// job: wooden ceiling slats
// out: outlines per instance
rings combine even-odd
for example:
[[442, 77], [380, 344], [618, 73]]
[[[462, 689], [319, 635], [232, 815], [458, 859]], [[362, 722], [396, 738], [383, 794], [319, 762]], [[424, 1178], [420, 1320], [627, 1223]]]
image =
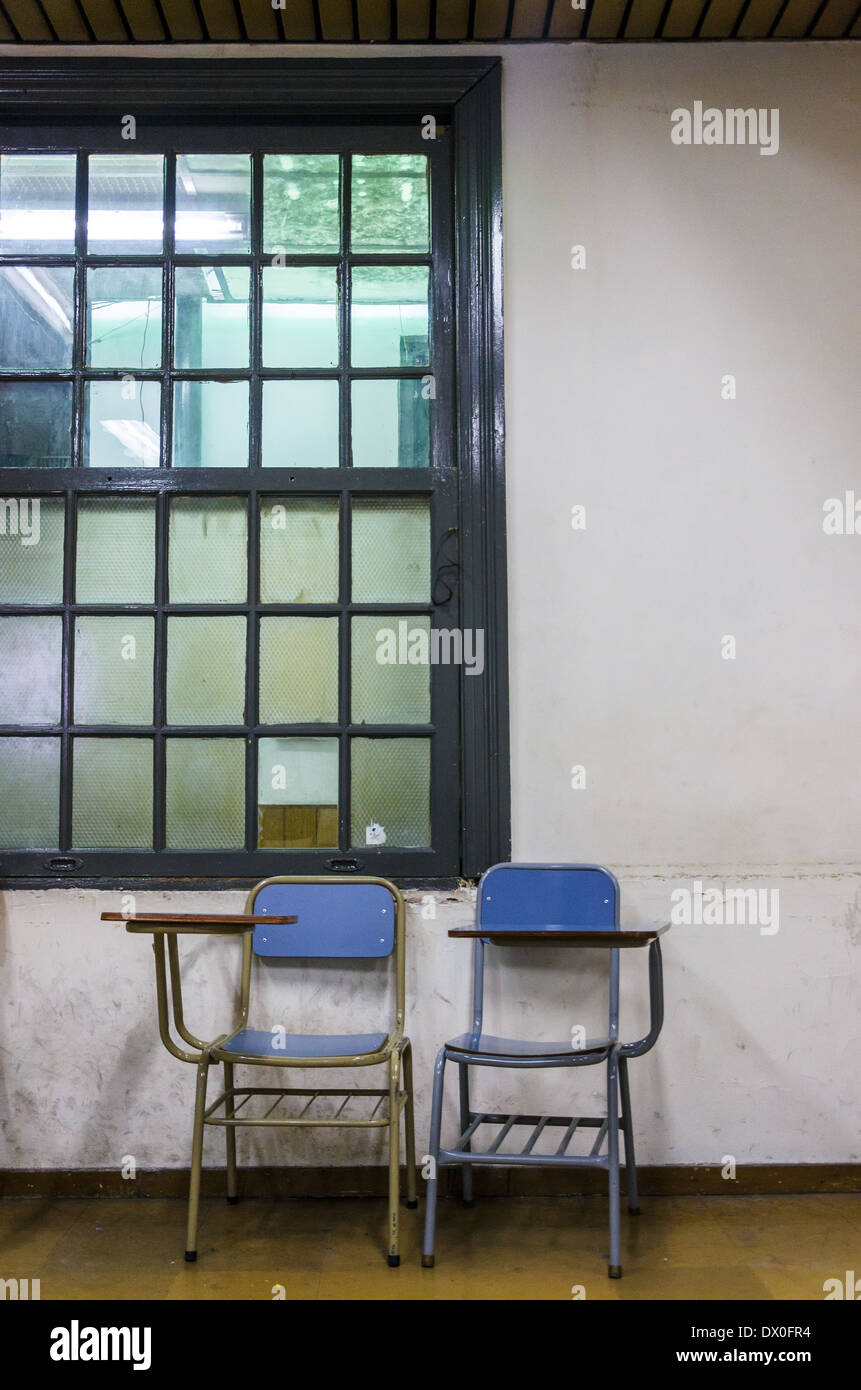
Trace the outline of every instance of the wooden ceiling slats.
[[712, 0], [700, 29], [699, 33], [702, 38], [729, 38], [743, 8], [744, 0]]
[[395, 37], [391, 32], [391, 9], [390, 0], [357, 0], [359, 39], [363, 41], [387, 41]]
[[504, 38], [507, 26], [509, 7], [508, 0], [476, 0], [473, 36], [476, 40], [496, 40]]
[[170, 39], [177, 42], [202, 40], [205, 36], [192, 0], [161, 0], [161, 6], [168, 26]]
[[427, 40], [430, 35], [430, 0], [397, 0], [397, 37], [401, 40]]
[[803, 37], [814, 20], [820, 7], [821, 0], [790, 0], [774, 31], [774, 38], [798, 38]]
[[238, 0], [248, 40], [255, 42], [278, 42], [282, 36], [278, 23], [278, 17], [269, 0]]
[[627, 0], [601, 0], [592, 10], [585, 36], [590, 39], [608, 39], [617, 37], [622, 24], [627, 6]]
[[663, 31], [663, 38], [683, 39], [693, 37], [698, 22], [703, 9], [704, 0], [673, 0]]
[[767, 36], [772, 24], [779, 13], [783, 0], [751, 0], [750, 5], [738, 29], [738, 38], [762, 38]]
[[436, 38], [447, 40], [459, 40], [464, 39], [468, 36], [470, 0], [437, 0], [436, 15]]
[[18, 33], [22, 42], [40, 42], [52, 40], [50, 27], [34, 0], [5, 0], [5, 11]]
[[840, 38], [845, 32], [858, 6], [858, 0], [830, 0], [814, 28], [811, 35], [814, 39], [835, 38]]
[[516, 0], [510, 35], [512, 39], [541, 39], [548, 10], [548, 0]]
[[586, 18], [586, 10], [573, 8], [569, 0], [554, 0], [552, 15], [547, 37], [554, 39], [561, 38], [575, 38], [580, 35]]

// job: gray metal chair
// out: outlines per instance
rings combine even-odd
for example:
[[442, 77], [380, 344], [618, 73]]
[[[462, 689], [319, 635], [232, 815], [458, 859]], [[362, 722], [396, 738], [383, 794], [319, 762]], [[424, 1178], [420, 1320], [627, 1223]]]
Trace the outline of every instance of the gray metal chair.
[[[422, 1263], [426, 1268], [434, 1265], [436, 1207], [440, 1167], [461, 1167], [464, 1203], [472, 1205], [472, 1167], [477, 1164], [523, 1167], [603, 1168], [609, 1175], [610, 1278], [621, 1278], [619, 1128], [624, 1132], [628, 1209], [635, 1214], [639, 1209], [627, 1062], [653, 1048], [664, 1022], [660, 937], [669, 925], [630, 929], [619, 926], [619, 885], [611, 872], [596, 865], [500, 864], [489, 869], [480, 880], [475, 928], [451, 930], [450, 937], [473, 938], [473, 1020], [471, 1030], [445, 1043], [437, 1055], [434, 1077], [429, 1155], [431, 1159]], [[489, 1035], [482, 1030], [485, 945], [602, 947], [610, 953], [607, 1034], [582, 1041], [534, 1042]], [[513, 1068], [570, 1068], [605, 1064], [607, 1069], [607, 1115], [594, 1117], [475, 1112], [469, 1104], [469, 1068], [473, 1066]], [[636, 1043], [619, 1042], [619, 949], [649, 945], [650, 1032]], [[461, 1133], [452, 1148], [440, 1148], [445, 1069], [449, 1060], [458, 1066]], [[569, 1155], [567, 1151], [578, 1128], [598, 1130], [588, 1155]], [[519, 1152], [499, 1152], [511, 1129], [525, 1125], [532, 1131]], [[533, 1152], [545, 1128], [563, 1128], [560, 1145], [551, 1153]], [[476, 1148], [477, 1136], [486, 1124], [499, 1129], [487, 1148]]]

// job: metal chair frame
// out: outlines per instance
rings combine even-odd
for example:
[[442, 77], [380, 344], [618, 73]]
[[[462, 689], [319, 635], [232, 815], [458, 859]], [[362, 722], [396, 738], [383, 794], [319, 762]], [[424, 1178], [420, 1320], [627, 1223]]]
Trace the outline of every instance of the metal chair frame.
[[[505, 939], [505, 928], [487, 927], [488, 935], [473, 940], [473, 1017], [470, 1036], [445, 1043], [438, 1051], [434, 1071], [429, 1154], [430, 1160], [422, 1266], [433, 1268], [439, 1169], [448, 1166], [461, 1167], [463, 1204], [473, 1206], [473, 1166], [597, 1168], [608, 1172], [610, 1250], [607, 1275], [618, 1279], [622, 1274], [620, 1251], [620, 1174], [619, 1129], [624, 1133], [628, 1209], [633, 1214], [640, 1213], [627, 1060], [647, 1053], [655, 1044], [663, 1025], [663, 993], [661, 947], [657, 937], [649, 943], [650, 1031], [637, 1042], [624, 1044], [619, 1042], [619, 994], [620, 960], [618, 947], [610, 948], [607, 1037], [589, 1041], [568, 1056], [550, 1052], [499, 1055], [482, 1052], [485, 946]], [[525, 1069], [554, 1067], [573, 1068], [601, 1064], [607, 1065], [607, 1114], [603, 1116], [570, 1116], [476, 1112], [470, 1107], [469, 1068], [473, 1066]], [[491, 876], [520, 870], [589, 871], [604, 875], [612, 897], [612, 923], [601, 926], [608, 934], [619, 931], [619, 883], [610, 871], [593, 864], [562, 864], [506, 863], [492, 866], [482, 877], [477, 894], [476, 931], [482, 927], [482, 908]], [[452, 1062], [458, 1067], [460, 1135], [453, 1146], [442, 1149], [440, 1141], [446, 1063]], [[596, 1138], [588, 1155], [569, 1155], [566, 1151], [579, 1128], [596, 1128]], [[528, 1125], [532, 1132], [518, 1153], [499, 1153], [499, 1148], [511, 1129]], [[545, 1128], [563, 1128], [562, 1140], [552, 1154], [534, 1154], [534, 1147]], [[486, 1149], [474, 1148], [474, 1139], [483, 1125], [502, 1126]], [[534, 928], [534, 945], [552, 944], [557, 928], [547, 923], [543, 942]], [[561, 944], [586, 945], [571, 939]]]

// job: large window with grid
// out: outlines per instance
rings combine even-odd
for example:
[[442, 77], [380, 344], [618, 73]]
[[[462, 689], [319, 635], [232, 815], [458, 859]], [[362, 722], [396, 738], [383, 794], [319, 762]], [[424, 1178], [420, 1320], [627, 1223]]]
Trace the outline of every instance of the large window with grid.
[[0, 848], [7, 876], [256, 879], [276, 872], [377, 872], [414, 881], [459, 873], [460, 692], [465, 673], [481, 678], [484, 638], [460, 628], [453, 307], [453, 196], [445, 128], [428, 140], [419, 122], [176, 127], [146, 132], [63, 129], [63, 143], [7, 140], [0, 158]]

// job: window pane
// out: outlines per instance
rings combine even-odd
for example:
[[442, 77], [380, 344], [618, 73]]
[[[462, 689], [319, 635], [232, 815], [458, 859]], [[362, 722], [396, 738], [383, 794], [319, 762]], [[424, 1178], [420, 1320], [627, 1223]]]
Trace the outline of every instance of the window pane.
[[149, 739], [111, 738], [75, 738], [73, 755], [73, 846], [80, 848], [152, 848], [153, 749]]
[[2, 382], [0, 386], [0, 467], [58, 468], [71, 465], [72, 384], [63, 382]]
[[335, 267], [268, 267], [263, 268], [263, 364], [268, 367], [322, 368], [336, 366], [339, 360], [338, 343], [338, 302], [337, 271]]
[[59, 603], [63, 595], [63, 571], [65, 506], [62, 499], [49, 497], [14, 497], [0, 499], [0, 604]]
[[339, 467], [339, 382], [326, 380], [266, 381], [263, 386], [262, 463], [264, 467], [304, 468]]
[[390, 251], [427, 252], [429, 244], [428, 175], [427, 157], [420, 155], [399, 154], [367, 156], [354, 155], [352, 161], [351, 230], [352, 249], [364, 252]]
[[94, 368], [145, 369], [159, 367], [162, 359], [162, 271], [157, 267], [91, 268], [87, 272], [87, 363]]
[[352, 467], [378, 467], [427, 468], [429, 464], [429, 410], [426, 384], [420, 380], [355, 380], [352, 384]]
[[57, 846], [59, 835], [60, 738], [0, 738], [0, 844], [5, 848], [51, 848]]
[[244, 811], [245, 799], [245, 745], [243, 739], [217, 739], [173, 738], [166, 741], [166, 844], [169, 849], [198, 849], [243, 848], [245, 841]]
[[90, 155], [89, 160], [89, 178], [87, 248], [90, 254], [160, 254], [163, 243], [164, 158], [159, 154], [122, 154], [118, 155]]
[[60, 616], [0, 617], [0, 724], [23, 725], [56, 724], [60, 718], [62, 622]]
[[84, 465], [91, 468], [158, 467], [160, 463], [161, 387], [157, 381], [93, 381], [86, 384], [84, 446]]
[[245, 707], [246, 621], [242, 615], [220, 616], [169, 617], [167, 640], [167, 723], [175, 725], [239, 724], [243, 722]]
[[353, 568], [353, 602], [428, 602], [430, 598], [430, 514], [428, 502], [422, 499], [401, 498], [381, 499], [355, 499], [353, 506], [352, 564]]
[[209, 498], [181, 497], [171, 501], [169, 533], [169, 597], [171, 603], [222, 602], [243, 603], [247, 595], [247, 506], [244, 499], [235, 497], [215, 497]]
[[155, 502], [149, 499], [116, 497], [112, 498], [81, 498], [78, 503], [77, 538], [76, 597], [77, 603], [152, 603], [154, 599], [155, 559]]
[[263, 232], [265, 252], [310, 253], [320, 254], [339, 251], [340, 242], [339, 155], [266, 155], [264, 159], [264, 189]]
[[335, 723], [338, 718], [338, 618], [273, 617], [260, 620], [260, 722], [265, 724], [288, 723]]
[[75, 621], [74, 716], [76, 724], [150, 724], [153, 718], [153, 657], [154, 625], [151, 617], [112, 616], [108, 617], [80, 616]]
[[261, 503], [260, 522], [260, 601], [264, 603], [337, 603], [339, 590], [339, 506], [337, 498], [282, 498], [267, 498]]
[[428, 325], [428, 268], [420, 266], [363, 266], [352, 269], [351, 352], [353, 365], [387, 367], [410, 365], [420, 366], [429, 364]]
[[75, 155], [29, 154], [15, 155], [5, 154], [0, 157], [0, 249], [5, 254], [66, 254], [74, 251], [76, 162]]
[[174, 342], [175, 365], [181, 369], [249, 367], [249, 304], [250, 272], [247, 267], [223, 267], [177, 267], [175, 273], [176, 312]]
[[430, 618], [417, 616], [408, 619], [384, 615], [370, 615], [352, 618], [352, 671], [351, 694], [353, 723], [394, 724], [426, 723], [430, 722]]
[[173, 468], [247, 467], [249, 463], [248, 409], [249, 389], [247, 382], [198, 382], [183, 381], [174, 383], [173, 422]]
[[336, 738], [261, 738], [258, 753], [258, 847], [263, 848], [335, 848], [338, 844], [338, 780], [339, 744]]
[[356, 846], [385, 844], [390, 847], [421, 847], [430, 845], [430, 740], [409, 738], [373, 739], [355, 738], [351, 744], [351, 843]]
[[177, 155], [176, 172], [176, 216], [175, 239], [176, 250], [184, 254], [243, 253], [249, 250], [251, 168], [250, 156], [241, 154]]
[[40, 267], [8, 266], [0, 269], [0, 319], [4, 328], [0, 339], [0, 372], [34, 372], [44, 370], [64, 370], [72, 367], [74, 308], [74, 269], [70, 267]]

